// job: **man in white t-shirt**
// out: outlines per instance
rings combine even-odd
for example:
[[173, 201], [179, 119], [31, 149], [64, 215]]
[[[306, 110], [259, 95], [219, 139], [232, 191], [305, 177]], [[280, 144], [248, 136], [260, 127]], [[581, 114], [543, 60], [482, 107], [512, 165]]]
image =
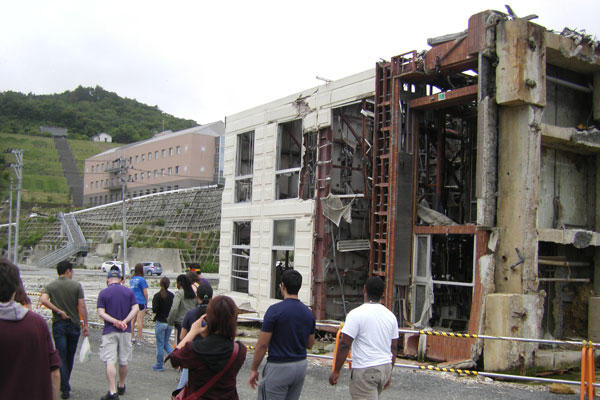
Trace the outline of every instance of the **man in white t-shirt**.
[[398, 334], [398, 323], [395, 315], [379, 302], [386, 286], [381, 278], [375, 276], [368, 279], [363, 289], [364, 297], [364, 304], [352, 310], [347, 316], [342, 331], [336, 355], [335, 365], [329, 379], [331, 385], [337, 384], [340, 371], [352, 346], [352, 367], [349, 388], [352, 399], [378, 399], [381, 392], [390, 385], [392, 368], [396, 357]]

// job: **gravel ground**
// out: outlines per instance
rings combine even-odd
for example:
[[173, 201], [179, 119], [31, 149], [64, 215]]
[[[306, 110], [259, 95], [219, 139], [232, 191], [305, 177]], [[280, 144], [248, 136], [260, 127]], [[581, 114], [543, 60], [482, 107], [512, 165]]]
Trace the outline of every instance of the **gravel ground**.
[[[473, 400], [488, 399], [576, 399], [579, 395], [559, 395], [550, 393], [547, 387], [542, 385], [526, 385], [493, 381], [488, 378], [460, 377], [454, 374], [407, 369], [394, 368], [392, 386], [382, 394], [382, 399], [406, 399], [411, 398]], [[127, 392], [122, 398], [134, 400], [168, 399], [178, 380], [178, 372], [170, 368], [160, 373], [152, 371], [151, 367], [155, 361], [155, 352], [151, 313], [147, 313], [145, 328], [145, 343], [141, 346], [135, 346], [133, 358], [127, 383]], [[331, 367], [330, 362], [311, 357], [301, 399], [348, 399], [348, 371], [342, 373], [338, 385], [333, 387], [328, 384], [328, 378]], [[91, 361], [81, 364], [76, 362], [71, 379], [72, 399], [87, 399], [100, 398], [107, 390], [104, 365], [94, 353]], [[96, 303], [98, 292], [106, 286], [105, 275], [97, 271], [74, 270], [74, 278], [82, 283], [85, 293], [90, 322], [99, 322], [96, 311]], [[28, 292], [37, 293], [46, 284], [57, 277], [54, 269], [40, 269], [25, 266], [21, 268], [22, 279]], [[238, 390], [240, 399], [256, 399], [256, 392], [247, 385], [252, 355], [249, 351], [247, 360], [238, 376]], [[91, 328], [90, 337], [93, 352], [97, 352], [100, 343], [101, 333], [100, 328]], [[150, 299], [158, 290], [158, 277], [148, 278]], [[252, 344], [255, 340], [252, 330], [244, 328], [244, 337], [240, 339], [247, 344]], [[35, 310], [45, 316], [50, 316], [50, 311], [40, 308]], [[33, 306], [37, 304], [37, 296], [32, 295]], [[412, 363], [403, 359], [401, 363]]]

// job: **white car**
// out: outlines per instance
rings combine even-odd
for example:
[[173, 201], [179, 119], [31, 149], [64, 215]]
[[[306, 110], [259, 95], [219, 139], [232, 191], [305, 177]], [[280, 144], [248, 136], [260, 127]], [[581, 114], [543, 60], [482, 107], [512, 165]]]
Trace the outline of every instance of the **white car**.
[[[107, 273], [110, 271], [113, 266], [114, 266], [118, 267], [121, 271], [123, 274], [122, 263], [123, 262], [114, 260], [112, 261], [106, 261], [102, 263], [101, 268], [102, 272]], [[124, 277], [126, 278], [130, 276], [130, 271], [128, 262], [126, 262], [125, 265]]]

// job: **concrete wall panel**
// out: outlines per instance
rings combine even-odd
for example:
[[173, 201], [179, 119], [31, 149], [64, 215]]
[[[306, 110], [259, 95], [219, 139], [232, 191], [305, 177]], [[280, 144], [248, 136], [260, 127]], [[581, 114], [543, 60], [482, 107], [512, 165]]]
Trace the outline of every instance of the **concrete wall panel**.
[[501, 105], [534, 104], [543, 107], [546, 103], [546, 84], [545, 28], [522, 19], [514, 19], [498, 24], [497, 31], [496, 51], [498, 56], [498, 64], [496, 70], [496, 95], [497, 103]]
[[594, 226], [595, 206], [595, 191], [590, 189], [595, 187], [595, 158], [552, 148], [542, 147], [540, 183], [540, 204], [538, 210], [538, 228], [560, 228], [564, 226], [573, 226], [593, 230]]
[[332, 114], [330, 109], [322, 109], [318, 111], [318, 129], [320, 129], [326, 127], [331, 126], [332, 121], [331, 123]]

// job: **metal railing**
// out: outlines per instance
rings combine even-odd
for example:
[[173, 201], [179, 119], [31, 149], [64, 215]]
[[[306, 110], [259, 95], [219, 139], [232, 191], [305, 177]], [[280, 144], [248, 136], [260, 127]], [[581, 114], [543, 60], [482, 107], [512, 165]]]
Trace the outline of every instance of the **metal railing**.
[[[559, 345], [569, 345], [581, 347], [583, 355], [586, 349], [590, 349], [591, 355], [583, 356], [581, 361], [582, 369], [581, 381], [576, 381], [568, 380], [517, 375], [462, 369], [438, 367], [434, 365], [421, 365], [405, 364], [397, 362], [393, 366], [413, 369], [426, 370], [437, 372], [445, 372], [462, 374], [466, 375], [528, 381], [536, 381], [550, 383], [559, 383], [571, 385], [581, 385], [583, 391], [587, 390], [589, 393], [589, 387], [600, 387], [600, 383], [595, 383], [595, 377], [586, 374], [586, 369], [594, 369], [593, 362], [593, 348], [600, 347], [600, 343], [594, 343], [590, 341], [555, 340], [543, 339], [501, 336], [485, 335], [427, 330], [397, 329], [399, 333], [450, 337], [468, 339], [496, 340]], [[316, 326], [322, 328], [332, 328], [340, 329], [340, 324], [326, 323], [321, 323], [317, 322]], [[245, 316], [238, 316], [238, 320], [244, 320], [256, 322], [262, 322], [261, 318]], [[307, 356], [330, 359], [334, 359], [334, 357], [315, 355], [309, 355]], [[590, 362], [592, 366], [587, 366]], [[347, 361], [351, 361], [350, 357]]]
[[64, 230], [67, 237], [67, 244], [51, 253], [41, 258], [39, 262], [40, 266], [45, 267], [49, 267], [78, 253], [87, 251], [88, 247], [83, 234], [73, 214], [72, 213], [66, 214], [59, 212], [58, 216], [61, 226]]

